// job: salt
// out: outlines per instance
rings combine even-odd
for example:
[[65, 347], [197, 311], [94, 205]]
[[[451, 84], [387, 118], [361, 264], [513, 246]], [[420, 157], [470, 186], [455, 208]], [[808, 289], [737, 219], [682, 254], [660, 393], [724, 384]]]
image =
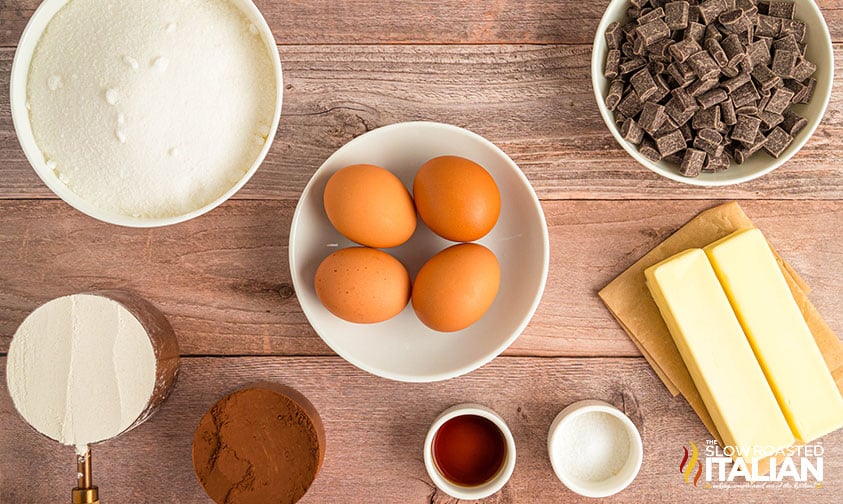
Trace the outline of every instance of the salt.
[[630, 455], [631, 443], [625, 425], [617, 418], [605, 412], [588, 412], [574, 416], [565, 422], [554, 447], [557, 456], [565, 473], [581, 481], [594, 482], [604, 481], [618, 474], [623, 468]]

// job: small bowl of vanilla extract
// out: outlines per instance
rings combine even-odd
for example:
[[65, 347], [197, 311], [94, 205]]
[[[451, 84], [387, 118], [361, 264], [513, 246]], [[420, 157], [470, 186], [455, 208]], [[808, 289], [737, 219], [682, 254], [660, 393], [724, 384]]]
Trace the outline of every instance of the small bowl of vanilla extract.
[[424, 446], [424, 460], [427, 471], [437, 488], [456, 498], [469, 500], [485, 498], [499, 491], [510, 480], [515, 464], [516, 452], [514, 439], [505, 421], [491, 409], [477, 404], [460, 404], [447, 409], [438, 416], [429, 429]]

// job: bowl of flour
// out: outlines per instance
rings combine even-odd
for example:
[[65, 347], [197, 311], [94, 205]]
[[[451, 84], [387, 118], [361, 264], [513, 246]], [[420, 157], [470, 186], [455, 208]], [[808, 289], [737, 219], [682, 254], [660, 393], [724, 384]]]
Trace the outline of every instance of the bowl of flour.
[[28, 160], [45, 184], [61, 199], [87, 215], [109, 223], [135, 227], [152, 227], [174, 224], [202, 215], [224, 202], [246, 184], [266, 156], [276, 133], [282, 105], [282, 76], [279, 56], [270, 28], [251, 0], [45, 0], [34, 13], [23, 33], [13, 62], [10, 87], [12, 116], [18, 139]]

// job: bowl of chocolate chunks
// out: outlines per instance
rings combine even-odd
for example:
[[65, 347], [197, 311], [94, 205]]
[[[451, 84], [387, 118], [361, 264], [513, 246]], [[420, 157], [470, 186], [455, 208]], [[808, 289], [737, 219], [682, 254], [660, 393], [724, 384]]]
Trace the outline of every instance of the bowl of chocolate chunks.
[[829, 102], [833, 76], [833, 50], [828, 27], [815, 1], [721, 0], [686, 1], [640, 0], [612, 0], [598, 26], [592, 53], [592, 80], [597, 103], [604, 121], [617, 141], [631, 156], [651, 170], [670, 179], [694, 185], [717, 186], [741, 183], [765, 175], [785, 163], [806, 143], [819, 124]]

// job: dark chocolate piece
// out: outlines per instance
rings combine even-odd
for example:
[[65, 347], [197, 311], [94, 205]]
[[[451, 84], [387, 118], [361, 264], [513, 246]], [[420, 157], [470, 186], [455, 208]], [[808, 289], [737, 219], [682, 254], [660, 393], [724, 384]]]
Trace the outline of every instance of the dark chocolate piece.
[[651, 161], [656, 162], [660, 161], [662, 157], [659, 151], [656, 146], [656, 144], [650, 137], [645, 137], [642, 141], [639, 147], [639, 151], [643, 156]]
[[795, 95], [795, 93], [789, 89], [784, 87], [774, 89], [770, 98], [763, 109], [770, 112], [781, 114], [790, 106]]
[[677, 62], [686, 62], [692, 55], [701, 51], [702, 49], [696, 41], [692, 39], [684, 39], [673, 44], [669, 49], [670, 54]]
[[617, 107], [621, 100], [623, 96], [624, 85], [623, 81], [619, 80], [614, 80], [610, 85], [608, 93], [605, 102], [606, 106], [610, 111], [614, 111]]
[[775, 158], [779, 158], [784, 151], [793, 142], [793, 137], [783, 130], [782, 128], [776, 127], [767, 136], [767, 140], [763, 147], [766, 152]]
[[675, 1], [666, 3], [664, 7], [666, 23], [671, 30], [682, 30], [688, 27], [690, 4], [686, 1]]
[[719, 104], [728, 98], [727, 92], [721, 88], [715, 88], [697, 97], [697, 100], [703, 110]]
[[657, 148], [662, 157], [679, 151], [685, 149], [687, 145], [681, 132], [677, 129], [655, 139]]
[[778, 18], [789, 19], [794, 19], [795, 11], [795, 3], [784, 1], [772, 1], [768, 3], [768, 15]]
[[642, 39], [645, 45], [649, 45], [659, 40], [670, 36], [670, 30], [665, 22], [661, 19], [656, 19], [645, 24], [638, 26], [636, 30], [637, 35]]
[[706, 157], [706, 153], [700, 150], [689, 148], [686, 150], [679, 169], [680, 174], [689, 177], [697, 177], [701, 173]]
[[793, 137], [794, 137], [807, 126], [808, 122], [805, 118], [788, 109], [783, 112], [784, 121], [779, 126], [786, 132]]
[[687, 61], [699, 79], [704, 80], [716, 79], [720, 73], [720, 67], [707, 51], [702, 51], [702, 50], [690, 56]]
[[644, 137], [644, 130], [638, 126], [635, 120], [631, 118], [627, 118], [620, 127], [620, 133], [623, 138], [631, 143], [638, 145], [640, 144]]
[[740, 142], [747, 146], [753, 144], [759, 131], [761, 120], [757, 117], [739, 114], [735, 125], [732, 129], [731, 136], [732, 140]]
[[630, 77], [630, 83], [638, 95], [641, 101], [647, 101], [652, 95], [658, 91], [658, 86], [647, 68], [643, 68]]

